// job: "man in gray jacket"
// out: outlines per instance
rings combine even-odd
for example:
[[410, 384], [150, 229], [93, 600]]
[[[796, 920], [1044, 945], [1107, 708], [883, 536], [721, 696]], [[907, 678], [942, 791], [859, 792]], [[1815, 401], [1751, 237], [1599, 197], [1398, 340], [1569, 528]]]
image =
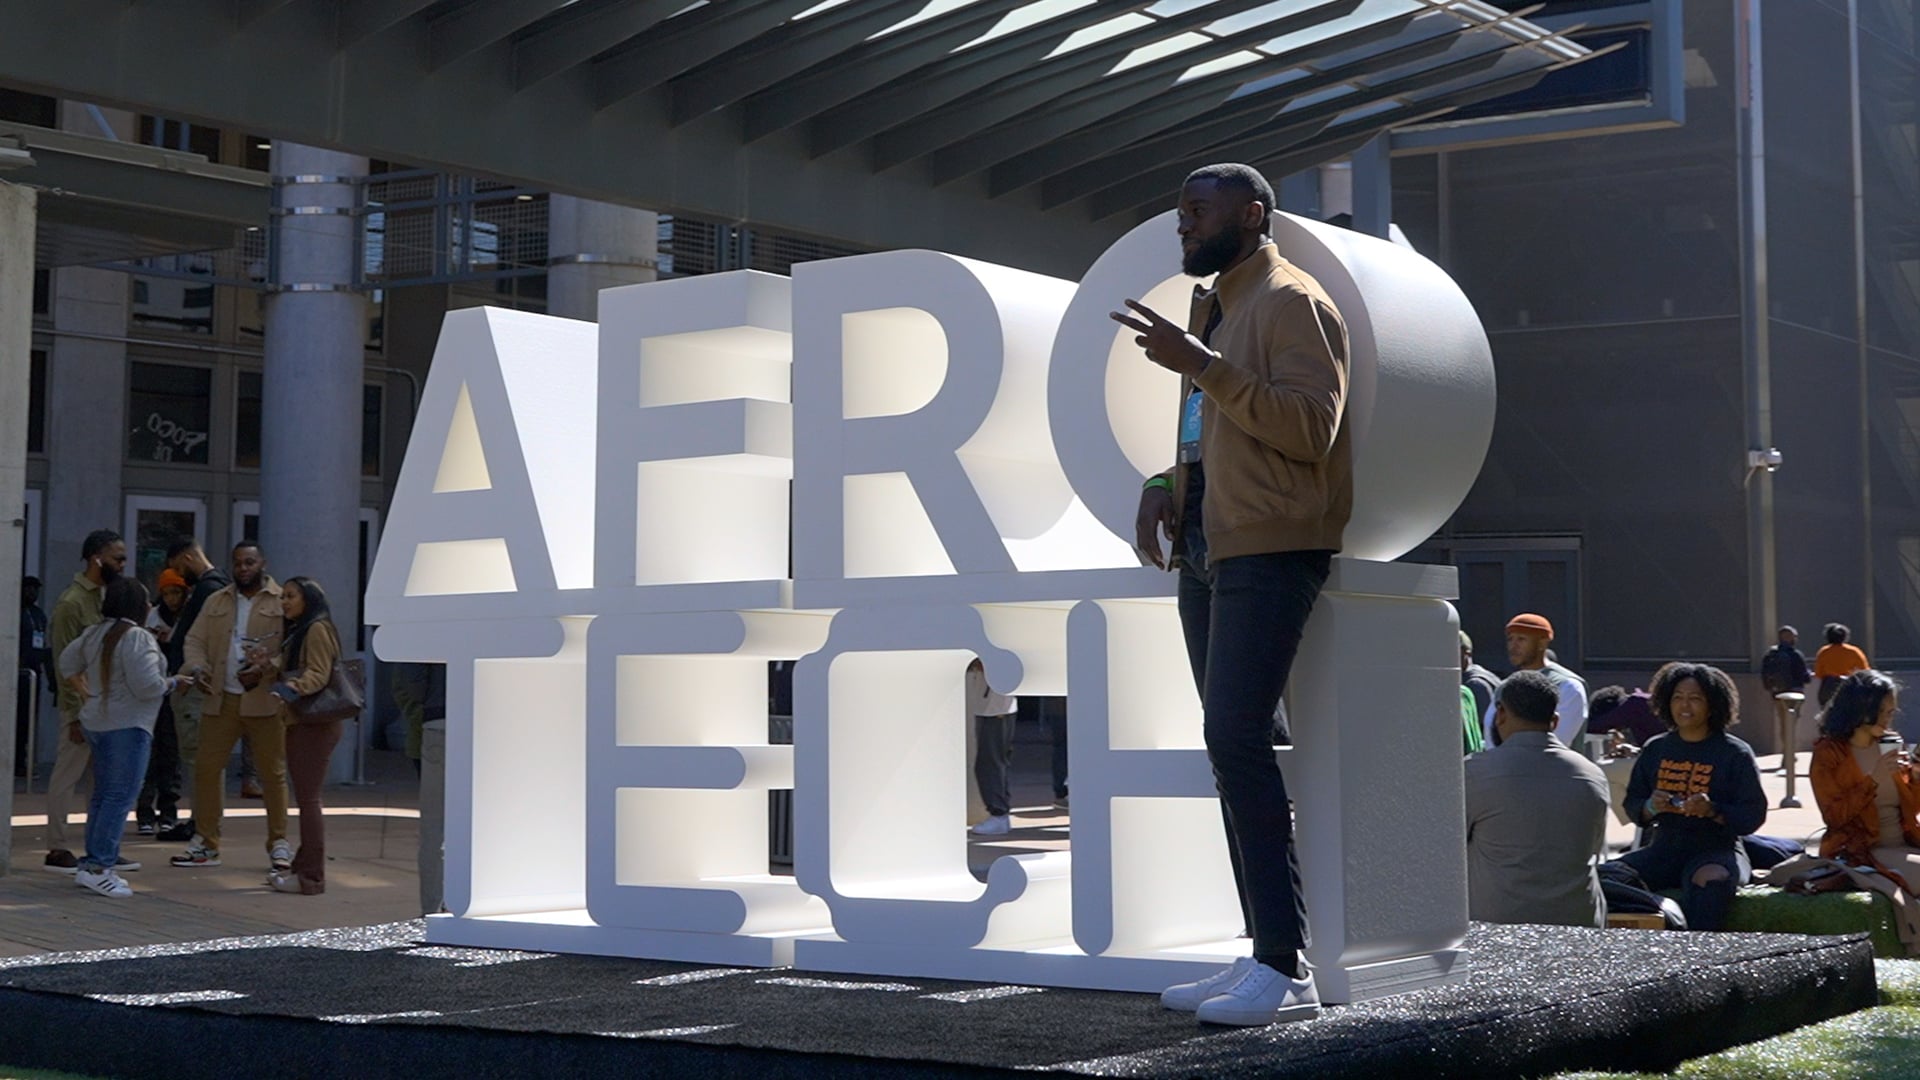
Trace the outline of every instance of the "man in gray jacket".
[[1560, 742], [1554, 733], [1559, 689], [1543, 671], [1516, 671], [1498, 689], [1493, 708], [1501, 745], [1466, 759], [1465, 769], [1470, 918], [1478, 921], [1604, 927], [1606, 906], [1591, 858], [1603, 848], [1610, 797], [1606, 776], [1596, 765]]

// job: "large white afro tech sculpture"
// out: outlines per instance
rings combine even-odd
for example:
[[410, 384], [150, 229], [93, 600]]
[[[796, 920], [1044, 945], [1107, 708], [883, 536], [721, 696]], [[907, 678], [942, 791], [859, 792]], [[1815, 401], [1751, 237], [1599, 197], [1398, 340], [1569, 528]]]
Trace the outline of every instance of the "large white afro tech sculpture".
[[[1171, 462], [1179, 389], [1105, 315], [1130, 296], [1177, 316], [1190, 299], [1169, 213], [1122, 237], [1078, 284], [930, 251], [891, 252], [797, 265], [791, 279], [747, 270], [603, 291], [600, 325], [486, 308], [448, 315], [365, 602], [383, 658], [447, 663], [446, 914], [428, 919], [434, 942], [893, 975], [1151, 991], [1216, 968], [1247, 949], [1168, 574], [1139, 566], [1130, 541], [1141, 480]], [[1444, 273], [1409, 249], [1277, 214], [1279, 248], [1328, 287], [1351, 330], [1356, 506], [1343, 553], [1309, 624], [1288, 695], [1296, 746], [1277, 753], [1294, 797], [1314, 963], [1327, 1001], [1358, 1000], [1462, 977], [1467, 919], [1453, 569], [1390, 562], [1428, 537], [1464, 499], [1488, 447], [1495, 405], [1491, 354], [1474, 310]], [[981, 884], [967, 871], [963, 667], [976, 655], [1001, 691], [1068, 696], [1073, 802], [1071, 852], [1002, 856]], [[765, 662], [796, 659], [793, 746], [768, 745]], [[770, 874], [767, 791], [794, 788], [794, 877]]]

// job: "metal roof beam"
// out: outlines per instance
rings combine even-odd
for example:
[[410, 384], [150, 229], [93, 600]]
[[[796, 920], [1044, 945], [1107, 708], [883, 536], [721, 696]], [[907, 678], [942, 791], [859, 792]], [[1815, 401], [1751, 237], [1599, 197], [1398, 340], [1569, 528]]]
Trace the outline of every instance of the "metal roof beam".
[[980, 25], [1023, 6], [1032, 0], [978, 0], [943, 15], [865, 43], [806, 74], [753, 96], [746, 101], [745, 139], [751, 142], [806, 121], [822, 112], [917, 69], [934, 64], [982, 32]]
[[927, 5], [925, 0], [871, 0], [836, 8], [799, 23], [789, 22], [763, 36], [756, 44], [673, 79], [673, 118], [676, 125], [735, 103], [832, 59]]
[[[1029, 87], [1001, 94], [988, 101], [954, 106], [968, 123], [987, 121], [980, 132], [932, 154], [929, 171], [935, 183], [944, 184], [1039, 149], [1150, 100], [1156, 106], [1172, 105], [1176, 95], [1183, 101], [1213, 101], [1247, 81], [1244, 68], [1178, 85], [1177, 79], [1192, 66], [1273, 39], [1263, 30], [1222, 39], [1218, 45], [1204, 47], [1092, 84], [1077, 83], [1071, 92], [1059, 96], [1054, 86]], [[1363, 26], [1310, 46], [1289, 50], [1267, 62], [1283, 66], [1319, 52], [1323, 46], [1345, 49], [1400, 33], [1419, 13], [1409, 12], [1378, 23]], [[1189, 105], [1188, 116], [1208, 107]]]
[[343, 49], [408, 20], [432, 4], [435, 0], [340, 0], [337, 16], [336, 45]]
[[[1240, 160], [1253, 163], [1274, 175], [1284, 175], [1349, 152], [1392, 128], [1441, 116], [1467, 104], [1521, 90], [1536, 83], [1557, 65], [1544, 64], [1465, 90], [1422, 99], [1340, 124], [1318, 124], [1310, 134], [1302, 134], [1299, 124], [1265, 130], [1248, 137], [1216, 145], [1207, 151], [1219, 160]], [[1089, 196], [1086, 203], [1096, 220], [1134, 209], [1142, 209], [1174, 193], [1192, 167], [1183, 163], [1172, 163]], [[1504, 59], [1509, 50], [1493, 54]]]
[[513, 44], [514, 89], [521, 91], [580, 65], [635, 38], [687, 6], [688, 0], [580, 0], [546, 23], [516, 37]]
[[[1197, 122], [1207, 124], [1241, 123], [1239, 117], [1279, 111], [1294, 99], [1368, 75], [1425, 59], [1450, 51], [1467, 31], [1456, 23], [1439, 27], [1406, 27], [1402, 32], [1408, 43], [1236, 98], [1230, 95], [1249, 80], [1244, 70], [1212, 83], [1210, 93], [1167, 95], [1164, 100], [1055, 140], [991, 169], [988, 191], [997, 196], [1112, 156], [1119, 147], [1131, 151], [1140, 141], [1164, 134], [1177, 138], [1183, 125]], [[1280, 72], [1351, 52], [1332, 41], [1306, 45], [1275, 60]]]
[[[874, 142], [874, 162], [884, 170], [938, 151], [1040, 102], [1009, 107], [995, 101], [1005, 95], [1028, 101], [1032, 94], [1013, 94], [1022, 86], [1054, 86], [1057, 94], [1103, 82], [1113, 62], [1136, 49], [1264, 4], [1268, 0], [1239, 0], [1230, 4], [1216, 4], [1081, 48], [1022, 77], [1016, 68], [993, 82], [993, 92], [918, 117], [918, 123], [901, 127], [887, 122], [888, 131]], [[1165, 73], [1173, 78], [1201, 63], [1238, 52], [1356, 10], [1362, 0], [1324, 0], [1320, 3], [1176, 54], [1164, 60]], [[879, 98], [880, 105], [898, 98]], [[919, 90], [925, 84], [917, 80], [913, 87]], [[1054, 84], [1055, 75], [1065, 76]]]
[[429, 51], [428, 70], [433, 71], [504, 40], [547, 15], [567, 5], [571, 0], [474, 0], [469, 4], [429, 20]]
[[[1050, 54], [1076, 32], [1149, 7], [1153, 0], [1133, 0], [1078, 9], [960, 52], [817, 117], [810, 122], [809, 141], [813, 153], [826, 153], [911, 121], [916, 130], [927, 130], [928, 113], [963, 96], [1040, 68], [1060, 66], [1061, 59], [1049, 60]], [[1109, 57], [1116, 55], [1116, 40], [1143, 44], [1164, 39], [1271, 0], [1219, 0], [1173, 17], [1157, 20], [1068, 54], [1076, 59], [1090, 51]]]
[[236, 24], [243, 29], [258, 20], [289, 4], [293, 0], [236, 0]]
[[[1229, 109], [1201, 124], [1186, 127], [1155, 139], [1129, 146], [1115, 154], [1087, 162], [1042, 182], [1042, 208], [1049, 209], [1110, 187], [1118, 181], [1148, 172], [1163, 162], [1185, 162], [1200, 154], [1216, 154], [1222, 146], [1237, 146], [1236, 136], [1271, 134], [1317, 124], [1322, 126], [1359, 107], [1445, 84], [1498, 64], [1507, 52], [1498, 47], [1369, 86], [1299, 109], [1288, 107], [1269, 113], [1268, 120], [1249, 129], [1243, 118], [1274, 108], [1270, 97], [1255, 108]], [[1357, 76], [1351, 73], [1339, 80], [1330, 75], [1306, 81], [1317, 83], [1315, 89], [1346, 82]]]
[[717, 58], [774, 29], [816, 4], [818, 0], [732, 0], [694, 10], [676, 19], [660, 33], [593, 64], [592, 77], [596, 107], [602, 110], [666, 83], [670, 79]]

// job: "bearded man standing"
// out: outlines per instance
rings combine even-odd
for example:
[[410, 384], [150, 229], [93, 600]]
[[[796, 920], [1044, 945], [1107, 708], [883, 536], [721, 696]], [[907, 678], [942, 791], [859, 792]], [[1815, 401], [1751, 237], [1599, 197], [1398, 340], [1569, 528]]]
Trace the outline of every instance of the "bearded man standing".
[[[79, 864], [69, 847], [68, 828], [69, 805], [76, 788], [91, 767], [91, 748], [80, 726], [79, 713], [82, 700], [76, 689], [63, 680], [59, 685], [57, 701], [61, 724], [57, 753], [46, 796], [48, 853], [43, 861], [46, 870], [69, 874], [75, 873]], [[58, 599], [50, 616], [51, 654], [58, 658], [69, 643], [100, 619], [105, 587], [123, 575], [127, 548], [121, 535], [108, 528], [94, 531], [84, 539], [81, 552], [84, 565]], [[139, 869], [123, 858], [117, 870]]]
[[[1167, 989], [1161, 1003], [1211, 1023], [1249, 1026], [1318, 1016], [1318, 990], [1301, 954], [1308, 941], [1287, 791], [1274, 754], [1272, 725], [1307, 620], [1342, 542], [1352, 505], [1351, 442], [1343, 417], [1349, 382], [1347, 329], [1324, 287], [1281, 256], [1269, 233], [1275, 197], [1264, 176], [1244, 164], [1219, 164], [1197, 170], [1185, 180], [1177, 211], [1184, 272], [1197, 278], [1216, 275], [1211, 289], [1198, 290], [1184, 328], [1134, 300], [1112, 318], [1133, 330], [1150, 360], [1183, 376], [1177, 465], [1145, 483], [1137, 519], [1137, 545], [1144, 561], [1179, 570], [1179, 611], [1192, 671], [1203, 702], [1205, 741], [1221, 799], [1230, 853], [1254, 953], [1208, 979]], [[1172, 542], [1171, 559], [1161, 554], [1162, 531]]]

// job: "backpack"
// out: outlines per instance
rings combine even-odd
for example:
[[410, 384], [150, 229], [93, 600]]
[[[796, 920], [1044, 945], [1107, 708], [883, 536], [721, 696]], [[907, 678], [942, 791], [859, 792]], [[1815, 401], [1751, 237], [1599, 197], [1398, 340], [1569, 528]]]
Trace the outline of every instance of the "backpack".
[[1790, 661], [1784, 650], [1777, 647], [1768, 652], [1763, 658], [1760, 672], [1763, 685], [1769, 693], [1776, 694], [1792, 691]]
[[1657, 914], [1663, 916], [1667, 930], [1687, 930], [1686, 918], [1676, 901], [1649, 890], [1640, 876], [1629, 864], [1615, 860], [1603, 863], [1596, 869], [1608, 912], [1626, 914]]

